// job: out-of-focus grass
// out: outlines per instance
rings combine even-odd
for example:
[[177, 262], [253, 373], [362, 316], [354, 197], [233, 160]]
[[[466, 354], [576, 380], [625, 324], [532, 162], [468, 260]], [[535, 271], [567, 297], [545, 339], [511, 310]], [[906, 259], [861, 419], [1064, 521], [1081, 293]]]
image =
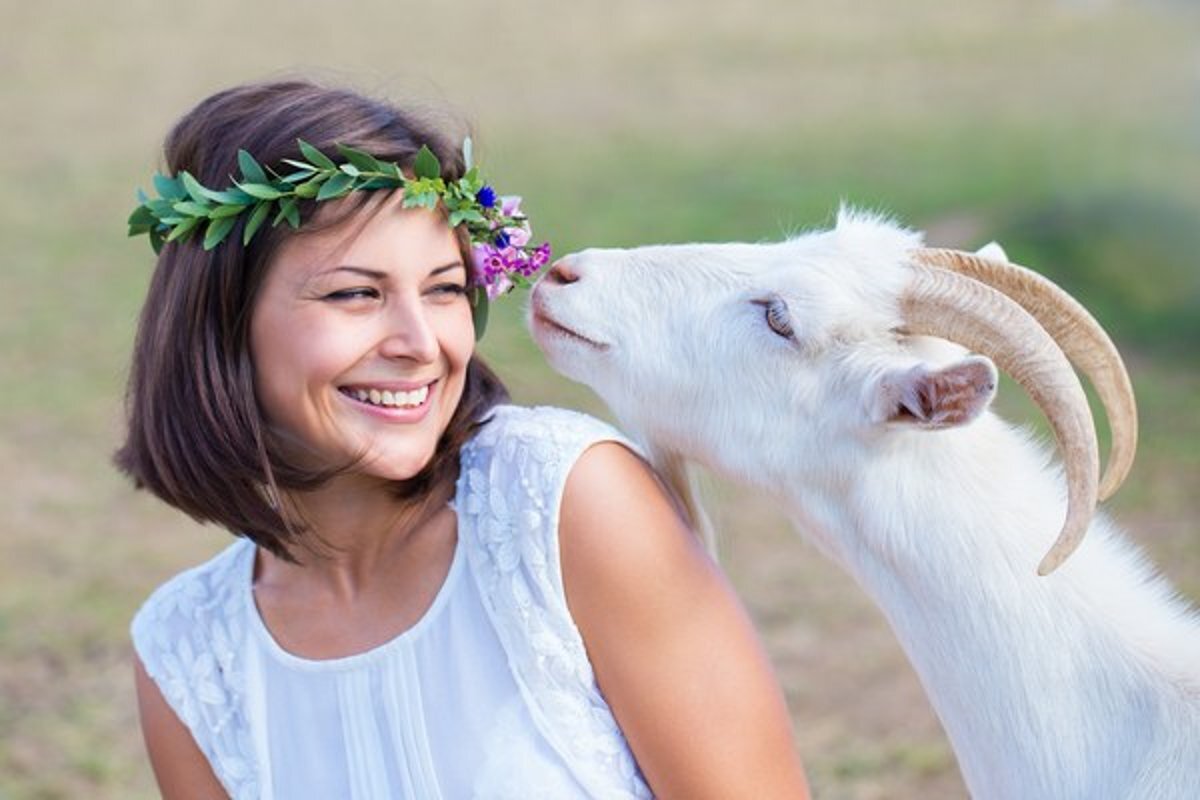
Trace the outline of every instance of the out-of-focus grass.
[[[500, 189], [523, 192], [537, 228], [562, 253], [585, 246], [692, 240], [767, 240], [828, 223], [840, 201], [891, 211], [944, 245], [973, 247], [998, 237], [1014, 257], [1051, 275], [1085, 300], [1128, 351], [1142, 409], [1143, 443], [1137, 467], [1112, 508], [1185, 592], [1200, 597], [1198, 417], [1196, 216], [1200, 210], [1200, 124], [1195, 105], [1200, 17], [1187, 4], [1100, 2], [862, 2], [851, 8], [787, 0], [556, 3], [399, 5], [378, 0], [337, 8], [304, 0], [280, 8], [218, 0], [177, 10], [138, 0], [88, 7], [57, 0], [0, 0], [0, 138], [0, 236], [6, 255], [0, 282], [0, 653], [0, 798], [149, 797], [153, 786], [140, 749], [129, 677], [128, 618], [152, 586], [227, 541], [128, 489], [107, 461], [120, 433], [120, 396], [132, 330], [152, 261], [145, 241], [125, 241], [121, 227], [136, 186], [147, 184], [166, 125], [200, 97], [230, 83], [294, 70], [387, 93], [450, 99], [478, 122], [480, 153]], [[716, 483], [712, 514], [725, 533], [725, 564], [759, 624], [787, 691], [799, 742], [821, 798], [958, 797], [963, 793], [948, 749], [915, 680], [878, 615], [849, 581], [803, 547], [765, 502]], [[520, 327], [520, 301], [500, 303], [483, 348], [521, 401], [558, 403], [605, 413], [593, 395], [551, 374]], [[1010, 415], [1039, 423], [1023, 400], [1007, 389], [1001, 405]]]

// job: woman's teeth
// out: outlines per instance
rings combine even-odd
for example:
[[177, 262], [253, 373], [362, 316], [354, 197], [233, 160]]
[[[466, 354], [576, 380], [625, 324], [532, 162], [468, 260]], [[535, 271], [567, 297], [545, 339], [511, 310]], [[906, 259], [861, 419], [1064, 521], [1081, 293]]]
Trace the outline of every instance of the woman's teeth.
[[413, 408], [422, 405], [428, 397], [429, 385], [410, 391], [394, 391], [371, 389], [359, 389], [347, 390], [348, 394], [359, 401], [373, 405], [396, 408]]

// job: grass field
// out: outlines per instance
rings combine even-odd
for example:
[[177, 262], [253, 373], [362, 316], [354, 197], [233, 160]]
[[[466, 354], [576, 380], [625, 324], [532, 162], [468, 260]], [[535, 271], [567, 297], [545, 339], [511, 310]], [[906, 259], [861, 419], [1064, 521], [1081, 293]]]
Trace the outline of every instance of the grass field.
[[[1187, 596], [1200, 598], [1200, 358], [1200, 14], [1187, 2], [937, 2], [818, 4], [808, 0], [523, 2], [506, 4], [361, 2], [343, 6], [302, 0], [276, 6], [219, 0], [182, 7], [136, 0], [90, 5], [0, 0], [0, 179], [0, 236], [6, 256], [0, 284], [0, 800], [154, 797], [136, 726], [126, 626], [138, 603], [164, 578], [223, 546], [226, 534], [198, 527], [130, 490], [109, 466], [120, 431], [121, 394], [133, 326], [152, 262], [145, 242], [122, 236], [135, 187], [148, 184], [162, 135], [175, 118], [206, 93], [234, 82], [296, 72], [456, 108], [476, 124], [480, 154], [499, 186], [523, 193], [538, 228], [563, 253], [585, 246], [692, 240], [767, 240], [828, 223], [840, 201], [887, 209], [945, 246], [975, 246], [999, 237], [1014, 257], [1055, 277], [1096, 310], [1128, 355], [1141, 407], [1143, 442], [1133, 476], [1109, 507]], [[758, 623], [788, 694], [798, 742], [819, 799], [955, 798], [965, 793], [938, 724], [881, 617], [850, 582], [793, 536], [770, 505], [714, 481], [709, 492], [727, 569]], [[606, 414], [592, 394], [550, 373], [519, 324], [519, 302], [509, 302], [498, 314], [483, 348], [522, 402], [548, 402]], [[1011, 416], [1040, 424], [1019, 396], [1006, 391], [1000, 404]]]

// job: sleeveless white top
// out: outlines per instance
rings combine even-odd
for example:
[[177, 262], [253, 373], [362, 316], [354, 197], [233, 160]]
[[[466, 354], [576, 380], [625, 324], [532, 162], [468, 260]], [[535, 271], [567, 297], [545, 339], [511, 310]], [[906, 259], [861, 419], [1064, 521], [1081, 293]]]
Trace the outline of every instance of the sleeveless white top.
[[458, 539], [447, 578], [427, 611], [413, 627], [370, 651], [337, 659], [311, 660], [288, 653], [275, 642], [258, 613], [251, 593], [255, 545], [240, 539], [205, 564], [178, 575], [156, 590], [133, 619], [131, 636], [146, 671], [189, 730], [231, 798], [414, 799], [646, 798], [652, 796], [600, 691], [564, 596], [556, 530], [561, 496], [570, 467], [588, 446], [606, 440], [626, 441], [610, 427], [590, 417], [560, 409], [502, 406], [463, 449], [454, 505], [458, 520]]

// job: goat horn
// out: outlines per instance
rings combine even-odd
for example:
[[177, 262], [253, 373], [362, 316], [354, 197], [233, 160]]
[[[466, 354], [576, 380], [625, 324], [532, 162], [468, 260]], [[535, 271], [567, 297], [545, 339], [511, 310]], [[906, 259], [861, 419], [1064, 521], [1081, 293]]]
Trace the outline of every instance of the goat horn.
[[946, 269], [969, 276], [994, 288], [1016, 301], [1038, 321], [1058, 344], [1070, 361], [1078, 367], [1093, 385], [1104, 407], [1111, 431], [1111, 442], [1108, 459], [1098, 494], [1100, 501], [1110, 498], [1125, 480], [1132, 466], [1137, 445], [1138, 421], [1132, 384], [1116, 347], [1101, 326], [1081, 304], [1055, 284], [1034, 271], [1019, 265], [982, 258], [977, 255], [954, 250], [926, 248], [915, 251], [914, 256], [921, 263]]
[[1067, 357], [1036, 319], [1009, 297], [977, 280], [949, 271], [913, 264], [914, 277], [901, 299], [901, 311], [909, 333], [931, 335], [949, 340], [994, 358], [999, 367], [1020, 384], [1046, 415], [1063, 451], [1067, 478], [1068, 500], [1066, 519], [1055, 543], [1040, 563], [1038, 573], [1043, 576], [1053, 571], [1072, 553], [1085, 535], [1096, 505], [1099, 468], [1098, 448], [1093, 421], [1083, 388]]

